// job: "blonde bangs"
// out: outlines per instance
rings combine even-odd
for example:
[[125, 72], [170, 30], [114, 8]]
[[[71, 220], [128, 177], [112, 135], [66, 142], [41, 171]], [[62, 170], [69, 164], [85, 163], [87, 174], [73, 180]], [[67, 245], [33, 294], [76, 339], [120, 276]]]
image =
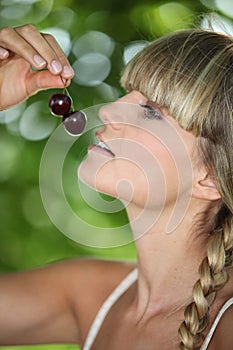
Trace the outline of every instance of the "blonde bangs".
[[[233, 83], [227, 85], [226, 78], [226, 70], [230, 70], [228, 74], [232, 76], [233, 68], [231, 60], [233, 41], [229, 37], [202, 30], [187, 30], [173, 33], [152, 43], [132, 59], [125, 68], [121, 80], [122, 86], [128, 91], [135, 90], [139, 91], [150, 100], [161, 106], [168, 108], [169, 112], [179, 123], [183, 128], [194, 133], [197, 136], [206, 136], [211, 137], [210, 126], [210, 117], [212, 126], [219, 122], [212, 120], [220, 116], [212, 113], [215, 108], [222, 105], [223, 89], [231, 88]], [[230, 105], [229, 100], [224, 103]], [[231, 52], [227, 55], [228, 50]]]

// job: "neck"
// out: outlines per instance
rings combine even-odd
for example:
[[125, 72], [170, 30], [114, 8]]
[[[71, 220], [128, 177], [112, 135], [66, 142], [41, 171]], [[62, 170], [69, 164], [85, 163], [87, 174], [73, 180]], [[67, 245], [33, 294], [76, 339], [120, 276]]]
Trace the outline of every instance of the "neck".
[[[170, 216], [169, 210], [153, 225], [148, 225], [147, 219], [153, 214], [149, 210], [143, 213], [143, 218], [136, 220], [140, 217], [138, 209], [128, 206], [128, 215], [131, 222], [133, 232], [135, 236], [135, 242], [137, 250], [138, 260], [138, 269], [139, 273], [138, 280], [138, 291], [135, 301], [137, 311], [138, 319], [148, 319], [159, 314], [166, 314], [181, 308], [191, 299], [193, 286], [199, 277], [198, 269], [200, 264], [206, 253], [206, 233], [203, 234], [203, 239], [197, 239], [197, 234], [193, 228], [195, 220], [196, 213], [192, 211], [188, 210], [180, 223], [171, 233], [167, 234], [167, 223]], [[139, 229], [141, 229], [143, 233], [140, 238]]]

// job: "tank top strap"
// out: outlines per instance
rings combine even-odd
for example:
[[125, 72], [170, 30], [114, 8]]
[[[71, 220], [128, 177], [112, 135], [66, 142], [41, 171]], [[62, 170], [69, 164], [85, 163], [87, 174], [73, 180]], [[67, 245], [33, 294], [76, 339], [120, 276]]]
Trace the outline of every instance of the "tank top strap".
[[90, 350], [100, 329], [107, 314], [116, 301], [120, 298], [129, 287], [137, 280], [138, 276], [138, 271], [136, 267], [135, 269], [130, 272], [123, 280], [113, 291], [105, 301], [102, 305], [95, 318], [90, 328], [83, 347], [83, 350]]
[[216, 331], [217, 326], [220, 321], [221, 318], [225, 312], [233, 303], [233, 297], [232, 297], [223, 305], [213, 323], [211, 328], [204, 341], [200, 350], [205, 350], [207, 349], [210, 342], [213, 336], [215, 329]]

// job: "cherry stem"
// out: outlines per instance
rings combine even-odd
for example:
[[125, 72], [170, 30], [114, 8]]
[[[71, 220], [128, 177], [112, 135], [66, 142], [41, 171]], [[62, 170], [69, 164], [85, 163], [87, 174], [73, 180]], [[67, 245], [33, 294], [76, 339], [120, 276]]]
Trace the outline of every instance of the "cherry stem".
[[71, 101], [71, 107], [70, 107], [72, 112], [74, 112], [74, 108], [73, 101], [71, 95], [70, 95], [68, 90], [66, 86], [67, 80], [65, 80], [65, 83], [62, 77], [60, 76], [62, 82], [64, 87], [63, 89], [63, 93], [68, 96], [70, 97]]

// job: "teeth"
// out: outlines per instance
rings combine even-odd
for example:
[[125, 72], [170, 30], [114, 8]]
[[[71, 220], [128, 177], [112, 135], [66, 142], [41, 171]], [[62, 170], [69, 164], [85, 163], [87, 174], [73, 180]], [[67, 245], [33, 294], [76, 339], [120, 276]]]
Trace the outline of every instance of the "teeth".
[[100, 148], [107, 150], [114, 158], [115, 156], [115, 155], [106, 144], [102, 141], [98, 140], [98, 142], [97, 146], [102, 147]]
[[102, 141], [98, 141], [98, 146], [109, 151], [110, 151], [109, 147], [103, 142]]

